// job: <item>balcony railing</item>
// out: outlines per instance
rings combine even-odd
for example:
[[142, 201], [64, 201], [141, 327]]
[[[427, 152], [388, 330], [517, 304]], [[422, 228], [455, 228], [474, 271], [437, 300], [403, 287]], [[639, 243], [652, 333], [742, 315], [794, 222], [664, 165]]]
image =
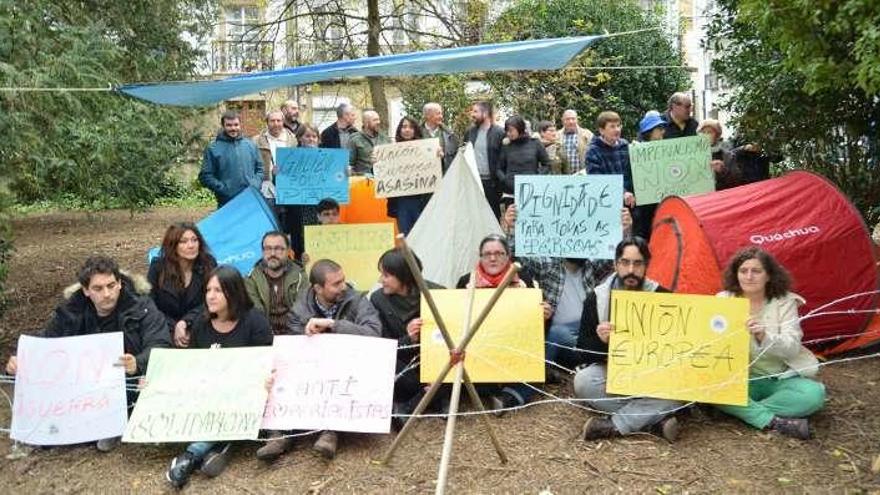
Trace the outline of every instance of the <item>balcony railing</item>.
[[274, 44], [269, 41], [255, 41], [217, 40], [212, 42], [211, 71], [216, 74], [235, 74], [274, 69]]

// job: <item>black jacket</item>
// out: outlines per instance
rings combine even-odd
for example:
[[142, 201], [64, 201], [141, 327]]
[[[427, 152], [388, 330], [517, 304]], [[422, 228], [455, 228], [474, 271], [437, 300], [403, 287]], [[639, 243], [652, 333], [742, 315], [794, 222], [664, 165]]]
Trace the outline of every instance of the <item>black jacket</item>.
[[[505, 136], [504, 130], [499, 125], [492, 125], [487, 131], [487, 153], [489, 165], [489, 175], [490, 179], [494, 184], [497, 180], [497, 176], [498, 164], [500, 157], [503, 140]], [[469, 142], [475, 145], [479, 130], [478, 126], [472, 126], [467, 130], [465, 142]]]
[[[408, 323], [412, 320], [420, 317], [421, 296], [419, 292], [415, 292], [406, 297], [397, 295], [386, 295], [380, 287], [370, 295], [369, 299], [378, 312], [382, 327], [382, 337], [398, 340], [398, 346], [409, 346], [414, 344], [409, 335], [406, 328]], [[409, 361], [418, 353], [418, 349], [398, 349], [398, 359]], [[427, 282], [429, 289], [443, 289], [440, 285], [431, 282]]]
[[665, 122], [664, 127], [664, 135], [663, 139], [669, 139], [682, 137], [695, 136], [697, 135], [698, 122], [693, 118], [689, 118], [685, 124], [684, 130], [678, 127], [673, 120], [668, 111], [661, 115], [661, 119]]
[[497, 176], [502, 186], [502, 193], [514, 194], [514, 176], [521, 174], [526, 175], [545, 174], [549, 173], [551, 166], [549, 157], [543, 144], [539, 140], [524, 136], [507, 144], [502, 147], [498, 163]]
[[[117, 319], [116, 328], [123, 332], [124, 352], [135, 356], [137, 364], [136, 375], [145, 373], [150, 353], [153, 348], [164, 348], [171, 347], [170, 332], [166, 319], [148, 296], [136, 293], [134, 283], [130, 277], [123, 275], [121, 291], [115, 312]], [[57, 306], [51, 319], [46, 326], [41, 335], [45, 337], [64, 337], [94, 334], [101, 332], [97, 313], [91, 300], [85, 296], [78, 283], [65, 290], [66, 300]]]
[[204, 303], [206, 279], [211, 270], [216, 266], [216, 260], [210, 255], [208, 265], [197, 264], [193, 266], [192, 278], [189, 286], [181, 290], [173, 287], [166, 282], [159, 286], [159, 278], [162, 261], [161, 257], [153, 258], [148, 271], [147, 278], [151, 285], [150, 295], [156, 306], [167, 317], [169, 326], [173, 329], [178, 321], [186, 321], [187, 327], [191, 327], [193, 323], [204, 311]]
[[[321, 133], [321, 141], [320, 148], [341, 148], [340, 131], [336, 122], [324, 129]], [[352, 134], [358, 131], [353, 125], [342, 131]]]
[[[437, 137], [440, 143], [441, 149], [443, 153], [442, 164], [442, 170], [444, 174], [448, 170], [457, 154], [459, 146], [459, 141], [457, 136], [444, 126], [441, 125], [438, 130]], [[430, 134], [424, 122], [421, 126], [421, 131], [423, 138], [431, 138]]]

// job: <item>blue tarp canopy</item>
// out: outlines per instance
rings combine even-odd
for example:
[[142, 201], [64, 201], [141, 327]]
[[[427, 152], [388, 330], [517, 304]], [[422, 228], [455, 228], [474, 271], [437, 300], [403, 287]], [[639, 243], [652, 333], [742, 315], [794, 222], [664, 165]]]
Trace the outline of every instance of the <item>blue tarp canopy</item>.
[[391, 77], [474, 72], [532, 70], [550, 70], [562, 68], [592, 42], [603, 36], [585, 36], [523, 41], [434, 50], [340, 61], [250, 74], [219, 80], [126, 85], [117, 89], [122, 93], [158, 104], [185, 106], [199, 106], [215, 104], [226, 99], [287, 86], [294, 86], [346, 78], [374, 76]]

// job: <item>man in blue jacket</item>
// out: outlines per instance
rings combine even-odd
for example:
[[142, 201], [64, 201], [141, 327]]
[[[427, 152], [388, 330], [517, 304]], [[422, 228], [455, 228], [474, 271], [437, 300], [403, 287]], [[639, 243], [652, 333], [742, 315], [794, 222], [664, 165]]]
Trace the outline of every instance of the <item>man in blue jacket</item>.
[[222, 130], [218, 134], [215, 140], [205, 149], [202, 167], [199, 176], [199, 182], [215, 194], [219, 208], [249, 186], [259, 189], [263, 178], [263, 163], [258, 150], [252, 141], [242, 136], [240, 116], [232, 111], [226, 111], [221, 117]]

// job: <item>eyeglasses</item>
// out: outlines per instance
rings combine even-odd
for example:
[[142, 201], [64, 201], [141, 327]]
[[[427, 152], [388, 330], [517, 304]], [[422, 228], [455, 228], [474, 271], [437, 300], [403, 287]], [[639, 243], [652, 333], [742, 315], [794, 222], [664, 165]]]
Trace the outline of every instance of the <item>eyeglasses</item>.
[[480, 257], [483, 259], [489, 259], [493, 258], [502, 259], [509, 257], [507, 253], [502, 251], [498, 251], [496, 252], [491, 252], [481, 253]]
[[616, 261], [620, 266], [625, 267], [641, 268], [646, 265], [644, 260], [633, 260], [622, 258]]

